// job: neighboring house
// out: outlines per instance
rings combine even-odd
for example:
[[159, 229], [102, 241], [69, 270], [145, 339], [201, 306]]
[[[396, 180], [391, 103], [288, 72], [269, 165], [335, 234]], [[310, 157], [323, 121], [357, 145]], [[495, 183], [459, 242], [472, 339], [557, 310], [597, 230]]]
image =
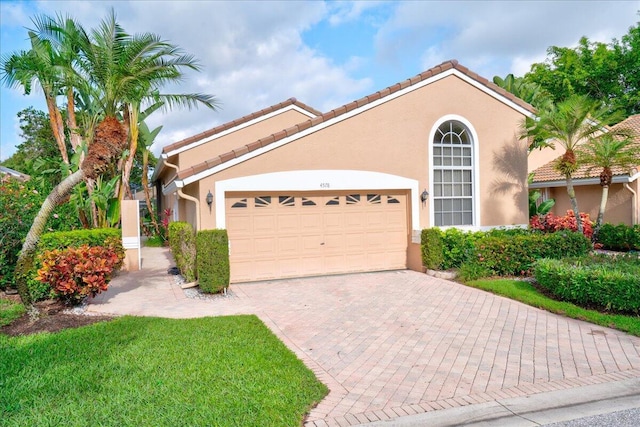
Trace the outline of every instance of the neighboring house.
[[165, 147], [154, 176], [163, 208], [173, 208], [174, 218], [190, 222], [197, 229], [227, 228], [230, 242], [231, 282], [337, 273], [409, 268], [421, 271], [420, 230], [434, 226], [476, 229], [527, 224], [527, 143], [518, 139], [518, 130], [524, 116], [533, 116], [533, 107], [454, 61], [447, 61], [414, 77], [323, 114], [293, 99]]
[[7, 175], [20, 181], [24, 182], [29, 180], [30, 176], [28, 175], [4, 166], [0, 166], [0, 175]]
[[[612, 169], [613, 175], [613, 180], [609, 190], [609, 196], [603, 221], [615, 224], [624, 223], [628, 225], [637, 224], [639, 220], [640, 174], [640, 161], [639, 166], [630, 170], [624, 170], [618, 167]], [[547, 162], [543, 165], [532, 170], [534, 177], [530, 189], [540, 189], [544, 199], [554, 198], [556, 202], [552, 211], [555, 215], [564, 215], [571, 207], [569, 198], [567, 194], [565, 178], [556, 171], [553, 166], [558, 157], [558, 153], [550, 149], [544, 149], [547, 155], [553, 153], [553, 160]], [[596, 220], [598, 214], [602, 192], [599, 176], [601, 168], [593, 168], [590, 172], [588, 166], [581, 166], [573, 176], [573, 182], [580, 211], [588, 213], [592, 220]], [[612, 128], [624, 128], [634, 130], [636, 142], [640, 145], [640, 114], [629, 117]]]

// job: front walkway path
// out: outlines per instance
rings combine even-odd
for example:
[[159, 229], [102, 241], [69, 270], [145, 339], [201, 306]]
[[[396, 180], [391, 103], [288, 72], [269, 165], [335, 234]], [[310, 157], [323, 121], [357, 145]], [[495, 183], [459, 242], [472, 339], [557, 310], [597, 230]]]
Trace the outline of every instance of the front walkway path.
[[444, 409], [585, 386], [640, 378], [640, 339], [618, 331], [559, 316], [475, 289], [408, 270], [286, 280], [231, 285], [232, 296], [208, 300], [189, 299], [166, 272], [171, 263], [169, 252], [162, 248], [143, 248], [143, 271], [121, 274], [112, 281], [109, 291], [96, 297], [87, 308], [91, 312], [182, 318], [236, 314], [256, 314], [331, 389], [330, 393], [308, 416], [307, 426], [353, 425]]

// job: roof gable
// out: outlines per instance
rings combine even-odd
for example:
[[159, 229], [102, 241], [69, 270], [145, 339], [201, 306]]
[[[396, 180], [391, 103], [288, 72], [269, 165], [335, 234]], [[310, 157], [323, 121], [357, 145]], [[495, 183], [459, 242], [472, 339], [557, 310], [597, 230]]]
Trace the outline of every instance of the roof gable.
[[233, 165], [258, 155], [335, 123], [348, 118], [407, 93], [449, 76], [454, 75], [503, 103], [525, 115], [533, 116], [535, 111], [533, 107], [495, 84], [471, 71], [454, 60], [450, 60], [421, 73], [413, 77], [313, 118], [283, 130], [191, 167], [180, 171], [178, 175], [178, 181], [175, 185], [182, 186], [215, 173], [222, 169]]
[[289, 98], [288, 100], [271, 106], [229, 122], [223, 124], [169, 145], [165, 146], [162, 151], [163, 156], [171, 156], [198, 145], [208, 142], [207, 138], [237, 130], [238, 128], [252, 124], [257, 120], [261, 120], [267, 118], [284, 110], [295, 109], [308, 116], [313, 117], [321, 115], [321, 113], [294, 98]]

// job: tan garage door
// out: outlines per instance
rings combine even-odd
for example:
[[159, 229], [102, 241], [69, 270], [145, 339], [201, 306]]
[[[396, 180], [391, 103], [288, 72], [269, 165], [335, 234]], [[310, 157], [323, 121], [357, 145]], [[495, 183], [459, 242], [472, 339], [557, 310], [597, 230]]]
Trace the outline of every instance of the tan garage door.
[[236, 282], [362, 271], [371, 271], [406, 268], [407, 232], [407, 208], [406, 195], [381, 192], [350, 192], [337, 194], [317, 193], [259, 194], [238, 193], [226, 198], [226, 221], [230, 242], [231, 281]]

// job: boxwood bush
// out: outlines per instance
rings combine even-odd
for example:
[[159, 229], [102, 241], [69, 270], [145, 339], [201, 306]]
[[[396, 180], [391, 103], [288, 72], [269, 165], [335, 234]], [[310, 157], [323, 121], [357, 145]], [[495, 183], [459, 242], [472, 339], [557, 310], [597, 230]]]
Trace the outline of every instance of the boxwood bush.
[[530, 275], [535, 261], [542, 258], [549, 258], [558, 259], [569, 256], [579, 256], [588, 254], [591, 249], [591, 243], [583, 234], [569, 231], [561, 231], [551, 234], [533, 233], [499, 237], [486, 237], [476, 241], [476, 258], [473, 262], [481, 263], [485, 269], [489, 270], [493, 275], [502, 276]]
[[544, 288], [561, 300], [568, 301], [584, 307], [592, 307], [621, 312], [640, 313], [640, 261], [638, 257], [626, 256], [611, 257], [604, 255], [593, 255], [577, 258], [566, 258], [561, 260], [547, 259], [538, 260], [534, 267], [534, 274], [537, 282]]
[[421, 233], [421, 244], [422, 260], [423, 266], [429, 269], [440, 269], [443, 262], [443, 250], [442, 233], [439, 228], [431, 228], [427, 229], [423, 229]]
[[196, 245], [197, 251], [196, 262], [200, 289], [204, 292], [211, 293], [218, 293], [224, 290], [229, 284], [230, 278], [229, 247], [227, 231], [223, 229], [216, 229], [214, 230], [202, 230], [197, 232], [196, 239]]
[[609, 223], [605, 223], [599, 229], [596, 236], [596, 242], [602, 245], [603, 249], [618, 251], [640, 250], [640, 225], [628, 226], [624, 224], [613, 225]]
[[172, 252], [178, 268], [187, 282], [192, 282], [196, 280], [196, 242], [195, 233], [191, 225], [186, 222], [171, 222], [168, 226], [168, 231], [169, 245]]

